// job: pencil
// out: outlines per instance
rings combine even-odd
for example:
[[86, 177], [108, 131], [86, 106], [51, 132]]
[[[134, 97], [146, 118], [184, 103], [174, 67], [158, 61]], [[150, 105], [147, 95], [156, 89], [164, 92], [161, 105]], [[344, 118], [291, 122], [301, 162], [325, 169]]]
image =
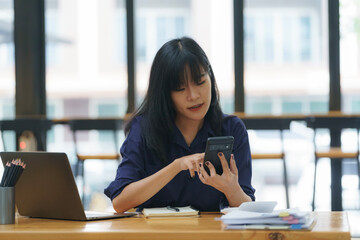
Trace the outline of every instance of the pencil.
[[16, 184], [14, 184], [16, 180], [19, 170], [19, 168], [22, 166], [19, 166], [19, 159], [16, 159], [13, 166], [12, 165], [13, 170], [12, 174], [9, 179], [10, 179], [9, 182], [8, 186], [9, 185], [11, 187], [12, 187]]
[[25, 162], [21, 162], [19, 166], [17, 167], [19, 167], [18, 170], [15, 180], [13, 184], [14, 187], [18, 181], [19, 180], [21, 175], [23, 171], [26, 166], [24, 163]]
[[10, 164], [9, 172], [8, 173], [5, 179], [4, 187], [5, 185], [5, 187], [9, 187], [10, 181], [14, 171], [14, 167], [13, 167], [15, 163], [15, 160], [12, 160]]
[[2, 178], [0, 185], [2, 187], [6, 186], [5, 185], [5, 181], [7, 177], [10, 167], [10, 162], [8, 161], [5, 166], [4, 169], [4, 170]]
[[11, 163], [7, 161], [4, 171], [0, 185], [3, 187], [14, 187], [15, 185], [18, 181], [23, 171], [26, 166], [26, 164], [19, 159], [15, 159], [17, 160], [12, 160]]

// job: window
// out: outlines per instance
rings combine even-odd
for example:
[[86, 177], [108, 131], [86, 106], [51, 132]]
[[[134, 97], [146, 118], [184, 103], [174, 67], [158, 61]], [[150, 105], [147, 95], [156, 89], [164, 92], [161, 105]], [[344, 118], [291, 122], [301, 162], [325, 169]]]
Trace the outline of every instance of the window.
[[[46, 54], [46, 83], [47, 105], [49, 118], [78, 118], [97, 117], [102, 113], [97, 110], [98, 102], [104, 100], [118, 105], [117, 111], [108, 110], [107, 116], [120, 117], [124, 115], [126, 110], [127, 73], [126, 56], [126, 17], [124, 0], [94, 1], [45, 0]], [[54, 136], [49, 138], [56, 142], [49, 144], [51, 150], [68, 149], [69, 153], [73, 150], [72, 139], [68, 127], [64, 125], [56, 125], [52, 133]]]
[[125, 65], [127, 61], [127, 45], [126, 38], [127, 34], [126, 29], [126, 13], [124, 8], [123, 5], [120, 9], [119, 6], [116, 10], [115, 17], [114, 31], [115, 35], [115, 50], [116, 54], [115, 56], [116, 62], [120, 64]]
[[326, 112], [327, 108], [327, 103], [324, 101], [314, 101], [310, 103], [310, 113], [322, 113]]
[[[111, 117], [118, 113], [119, 111], [119, 105], [115, 103], [100, 103], [98, 106], [98, 116], [101, 117]], [[106, 143], [106, 145], [112, 145], [114, 140], [113, 141], [113, 136], [111, 132], [107, 132], [103, 131], [99, 133], [99, 141], [102, 143]]]
[[360, 12], [360, 1], [340, 0], [340, 66], [341, 80], [342, 102], [342, 111], [349, 113], [360, 113], [359, 103], [360, 87], [360, 71], [359, 67], [360, 61], [360, 32], [359, 28], [360, 18], [359, 12]]
[[353, 101], [351, 105], [351, 111], [357, 113], [359, 113], [360, 111], [360, 102], [359, 100], [357, 101]]
[[136, 41], [137, 63], [136, 95], [138, 104], [141, 102], [147, 89], [151, 64], [156, 53], [163, 44], [169, 40], [178, 37], [188, 36], [196, 40], [206, 53], [211, 63], [217, 82], [220, 93], [221, 105], [223, 109], [226, 113], [234, 113], [233, 89], [234, 85], [234, 73], [233, 66], [234, 62], [233, 53], [233, 0], [213, 1], [207, 1], [207, 2], [195, 0], [174, 0], [170, 1], [162, 0], [137, 0], [135, 3], [136, 27]]
[[170, 16], [159, 16], [161, 17], [157, 17], [156, 21], [157, 37], [157, 49], [158, 49], [167, 41], [175, 37], [180, 37], [184, 36], [185, 31], [184, 27], [185, 21], [185, 17], [183, 16], [174, 17]]
[[302, 103], [300, 102], [288, 102], [284, 101], [282, 104], [282, 112], [285, 114], [289, 114], [302, 112]]
[[47, 47], [46, 52], [46, 65], [56, 65], [58, 62], [59, 58], [58, 53], [58, 49], [60, 49], [56, 46], [65, 42], [68, 42], [64, 39], [57, 38], [58, 34], [57, 32], [59, 28], [58, 25], [58, 18], [59, 20], [57, 8], [58, 10], [58, 0], [48, 0], [46, 3], [47, 10], [46, 12], [45, 19], [46, 25], [45, 23], [46, 41], [47, 45], [45, 46]]
[[14, 118], [15, 114], [15, 108], [14, 110], [15, 100], [15, 72], [14, 68], [15, 62], [15, 57], [13, 35], [14, 35], [13, 30], [14, 18], [13, 1], [9, 0], [1, 0], [0, 3], [0, 86], [1, 84], [0, 93], [0, 119], [9, 119]]
[[[46, 8], [45, 15], [46, 35], [48, 40], [46, 44], [47, 63], [46, 67], [47, 91], [48, 101], [65, 102], [69, 100], [77, 99], [86, 101], [90, 104], [89, 109], [93, 107], [90, 105], [101, 99], [106, 99], [115, 103], [126, 101], [127, 81], [126, 50], [126, 18], [124, 1], [85, 1], [47, 0], [45, 4]], [[58, 118], [67, 117], [97, 117], [97, 111], [83, 111], [83, 109], [74, 109], [77, 105], [58, 104], [54, 107], [63, 106], [59, 111], [55, 109]], [[123, 116], [126, 108], [121, 108], [121, 112], [113, 112], [112, 116]], [[89, 115], [77, 116], [82, 112]], [[68, 112], [67, 107], [72, 108]], [[71, 115], [66, 115], [71, 111]]]
[[255, 21], [254, 17], [250, 16], [246, 16], [244, 20], [244, 30], [245, 28], [244, 35], [244, 43], [246, 47], [245, 56], [245, 60], [251, 62], [255, 61], [255, 55], [256, 51], [255, 44]]
[[141, 61], [146, 61], [146, 54], [147, 56], [146, 49], [146, 43], [147, 27], [147, 23], [145, 17], [138, 17], [136, 20], [136, 35], [137, 55], [136, 55], [138, 60]]
[[[309, 101], [314, 101], [320, 98], [324, 99], [327, 105], [329, 78], [327, 48], [328, 44], [327, 33], [328, 24], [326, 15], [327, 11], [326, 2], [322, 0], [310, 1], [293, 0], [289, 1], [278, 0], [269, 2], [248, 0], [244, 2], [244, 17], [245, 21], [244, 30], [245, 37], [244, 41], [245, 63], [245, 102], [253, 102], [260, 96], [265, 97], [274, 105], [270, 114], [295, 113], [310, 113]], [[260, 106], [258, 110], [254, 110], [253, 106], [244, 110], [248, 113], [269, 114], [268, 109]], [[299, 99], [301, 102], [285, 102], [289, 97]], [[327, 112], [327, 108], [319, 108], [315, 111]]]
[[[0, 0], [0, 87], [0, 119], [13, 119], [15, 116], [15, 55], [14, 49], [13, 30], [14, 19], [13, 0]], [[4, 133], [4, 143], [1, 142], [0, 149], [4, 149], [3, 148], [2, 144], [6, 144], [6, 151], [16, 151], [15, 136], [15, 132], [8, 131]]]
[[271, 114], [272, 110], [272, 103], [269, 101], [258, 101], [254, 100], [248, 103], [247, 104], [248, 113], [251, 114]]
[[311, 18], [308, 16], [304, 16], [300, 17], [300, 37], [302, 40], [300, 44], [301, 44], [300, 51], [300, 57], [301, 61], [307, 61], [311, 60], [311, 55], [312, 51], [311, 46], [312, 48], [311, 41]]
[[[271, 1], [253, 0], [246, 0], [244, 4], [244, 54], [245, 58], [244, 71], [245, 109], [246, 114], [269, 115], [291, 115], [315, 113], [326, 113], [328, 109], [329, 75], [328, 64], [328, 38], [327, 1], [323, 0], [306, 1], [300, 0], [275, 0]], [[284, 149], [286, 156], [289, 179], [290, 203], [308, 209], [306, 194], [308, 190], [308, 175], [313, 173], [307, 169], [312, 163], [312, 153], [307, 150], [311, 147], [311, 139], [305, 126], [301, 123], [296, 122], [291, 125], [289, 130], [284, 130]], [[258, 189], [257, 200], [270, 200], [268, 196], [276, 192], [278, 206], [285, 206], [285, 196], [282, 184], [282, 171], [278, 161], [267, 161], [253, 164], [254, 187]], [[261, 134], [261, 131], [249, 131], [251, 149], [273, 150], [273, 144], [278, 138], [272, 133], [268, 135]], [[299, 191], [305, 196], [299, 201], [293, 198]]]

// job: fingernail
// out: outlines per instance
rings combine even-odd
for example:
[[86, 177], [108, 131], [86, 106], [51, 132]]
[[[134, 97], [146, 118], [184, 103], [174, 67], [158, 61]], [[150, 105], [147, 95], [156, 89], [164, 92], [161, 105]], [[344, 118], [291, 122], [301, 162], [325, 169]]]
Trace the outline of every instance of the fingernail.
[[208, 166], [209, 166], [210, 162], [209, 164], [209, 160], [208, 162], [207, 160], [205, 164]]
[[218, 155], [221, 156], [224, 154], [221, 152], [219, 152]]
[[234, 154], [231, 154], [231, 158], [234, 159]]
[[199, 166], [202, 167], [202, 163], [199, 163]]

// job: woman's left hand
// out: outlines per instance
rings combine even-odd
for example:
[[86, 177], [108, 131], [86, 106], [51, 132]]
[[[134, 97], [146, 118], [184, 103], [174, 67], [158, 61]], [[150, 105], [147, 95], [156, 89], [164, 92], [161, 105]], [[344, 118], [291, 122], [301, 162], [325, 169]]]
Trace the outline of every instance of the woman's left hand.
[[199, 177], [200, 181], [204, 183], [213, 187], [222, 192], [226, 195], [239, 188], [238, 177], [238, 169], [237, 169], [233, 154], [231, 154], [230, 167], [227, 162], [223, 153], [219, 152], [218, 154], [223, 170], [222, 176], [217, 174], [214, 166], [208, 161], [204, 163], [209, 169], [210, 175], [205, 171], [203, 164], [200, 164], [200, 172]]

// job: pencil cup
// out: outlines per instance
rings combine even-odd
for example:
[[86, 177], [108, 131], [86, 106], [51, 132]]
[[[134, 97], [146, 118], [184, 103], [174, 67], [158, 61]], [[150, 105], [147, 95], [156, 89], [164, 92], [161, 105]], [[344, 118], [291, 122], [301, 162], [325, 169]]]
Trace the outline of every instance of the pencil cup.
[[15, 222], [15, 187], [0, 187], [0, 224], [14, 224]]

